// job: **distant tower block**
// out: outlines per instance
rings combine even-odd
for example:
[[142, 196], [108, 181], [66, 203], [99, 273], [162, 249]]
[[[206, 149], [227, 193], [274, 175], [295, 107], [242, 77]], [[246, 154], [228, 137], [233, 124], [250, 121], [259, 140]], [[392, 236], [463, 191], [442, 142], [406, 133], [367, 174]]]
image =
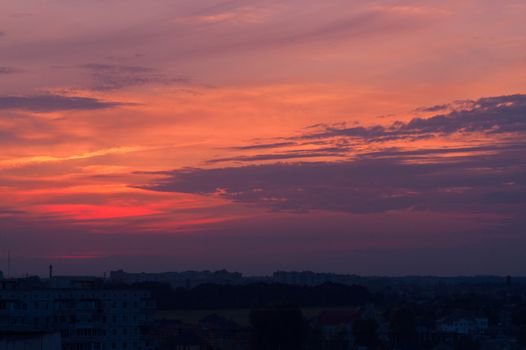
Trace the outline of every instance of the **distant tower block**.
[[52, 280], [53, 276], [53, 265], [49, 265], [49, 279]]

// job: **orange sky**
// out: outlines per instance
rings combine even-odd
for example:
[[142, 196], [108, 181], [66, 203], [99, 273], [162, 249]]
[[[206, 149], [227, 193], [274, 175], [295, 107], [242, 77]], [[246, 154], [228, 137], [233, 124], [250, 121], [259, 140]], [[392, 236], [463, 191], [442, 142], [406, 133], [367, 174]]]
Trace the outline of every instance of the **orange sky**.
[[[380, 274], [431, 273], [526, 273], [507, 260], [489, 272], [484, 255], [493, 248], [503, 256], [513, 256], [524, 223], [518, 214], [524, 209], [524, 158], [520, 156], [525, 140], [523, 97], [526, 87], [526, 5], [520, 0], [389, 1], [307, 0], [101, 1], [31, 0], [22, 2], [0, 1], [0, 251], [12, 250], [20, 263], [17, 273], [41, 273], [51, 259], [67, 272], [97, 273], [119, 267], [134, 269], [228, 268], [252, 274], [292, 268]], [[450, 253], [452, 263], [442, 268], [439, 257]], [[417, 269], [409, 261], [429, 256]], [[460, 253], [468, 245], [474, 252], [465, 256]]]

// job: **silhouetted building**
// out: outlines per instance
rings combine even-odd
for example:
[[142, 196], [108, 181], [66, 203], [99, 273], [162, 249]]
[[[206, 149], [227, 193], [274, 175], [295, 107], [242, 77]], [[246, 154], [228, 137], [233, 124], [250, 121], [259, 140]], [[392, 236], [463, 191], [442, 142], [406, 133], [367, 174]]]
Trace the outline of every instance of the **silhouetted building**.
[[101, 287], [104, 285], [104, 279], [99, 277], [89, 276], [58, 276], [50, 275], [51, 278], [48, 279], [48, 284], [50, 288], [59, 289], [91, 289]]
[[351, 342], [352, 338], [352, 331], [353, 323], [361, 317], [362, 313], [360, 309], [340, 309], [336, 310], [328, 310], [322, 311], [314, 321], [314, 324], [320, 327], [325, 338], [330, 339], [342, 333], [346, 335], [347, 339]]
[[70, 350], [151, 349], [152, 345], [149, 334], [149, 326], [152, 320], [154, 304], [148, 292], [129, 289], [58, 289], [46, 287], [43, 282], [39, 288], [25, 288], [22, 279], [19, 284], [14, 283], [6, 284], [0, 290], [0, 329], [14, 331], [37, 330], [48, 332], [60, 332], [63, 350]]
[[279, 283], [310, 286], [320, 285], [326, 283], [336, 283], [349, 285], [357, 283], [360, 278], [360, 276], [328, 273], [318, 273], [310, 271], [303, 271], [299, 272], [295, 271], [278, 271], [273, 273], [273, 281]]
[[462, 315], [452, 315], [437, 321], [437, 328], [439, 332], [463, 335], [479, 335], [483, 334], [487, 332], [489, 325], [489, 320], [485, 317], [478, 317]]
[[8, 332], [0, 331], [0, 350], [61, 350], [61, 338], [59, 333], [31, 332]]
[[212, 349], [233, 350], [240, 350], [249, 349], [250, 345], [250, 329], [240, 326], [235, 322], [216, 314], [212, 314], [207, 316], [199, 321], [199, 326], [208, 347]]
[[206, 349], [206, 348], [203, 338], [199, 333], [197, 325], [192, 325], [176, 320], [167, 320], [166, 319], [155, 321], [152, 329], [153, 331], [153, 335], [157, 349], [162, 350], [197, 350]]
[[110, 276], [112, 281], [120, 283], [131, 284], [145, 282], [157, 282], [170, 284], [174, 288], [182, 287], [189, 288], [204, 284], [233, 284], [243, 284], [243, 277], [241, 273], [234, 272], [230, 272], [226, 270], [221, 270], [213, 272], [209, 271], [194, 271], [176, 272], [154, 273], [129, 273], [122, 270], [118, 270], [116, 271], [111, 271]]

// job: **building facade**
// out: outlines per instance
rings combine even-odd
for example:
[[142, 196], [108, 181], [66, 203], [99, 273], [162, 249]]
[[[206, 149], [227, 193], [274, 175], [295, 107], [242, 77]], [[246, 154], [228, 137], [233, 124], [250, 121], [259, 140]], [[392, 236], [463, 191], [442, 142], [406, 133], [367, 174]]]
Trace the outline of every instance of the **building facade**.
[[192, 288], [204, 284], [238, 285], [245, 283], [241, 273], [231, 272], [225, 270], [213, 271], [193, 271], [175, 272], [153, 273], [129, 273], [122, 270], [118, 270], [116, 271], [111, 271], [110, 276], [111, 280], [118, 283], [131, 284], [145, 282], [157, 282], [170, 284], [171, 287], [176, 288]]
[[0, 332], [0, 350], [61, 350], [61, 337], [59, 333], [26, 332]]
[[149, 337], [149, 325], [152, 321], [154, 305], [148, 292], [128, 289], [27, 289], [0, 289], [0, 329], [5, 330], [22, 331], [28, 329], [60, 332], [63, 350], [110, 350], [117, 349], [122, 350], [151, 349], [153, 346]]
[[489, 322], [487, 318], [483, 317], [449, 317], [438, 321], [437, 325], [438, 330], [443, 333], [446, 333], [462, 335], [480, 335], [485, 334], [489, 326]]

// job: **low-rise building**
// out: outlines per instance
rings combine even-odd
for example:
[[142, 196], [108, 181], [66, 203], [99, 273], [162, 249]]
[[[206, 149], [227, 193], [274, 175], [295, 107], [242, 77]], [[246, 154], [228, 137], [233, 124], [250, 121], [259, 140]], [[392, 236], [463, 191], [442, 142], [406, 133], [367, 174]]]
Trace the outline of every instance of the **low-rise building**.
[[326, 310], [321, 312], [313, 321], [313, 325], [321, 330], [323, 335], [324, 339], [330, 343], [343, 336], [345, 343], [340, 345], [350, 349], [354, 341], [353, 332], [353, 325], [362, 315], [362, 311], [359, 309], [339, 309], [337, 310]]
[[243, 277], [241, 273], [234, 272], [230, 272], [226, 270], [212, 271], [193, 271], [175, 272], [153, 273], [129, 273], [122, 270], [110, 271], [110, 277], [113, 282], [128, 284], [131, 284], [145, 282], [157, 282], [170, 284], [171, 287], [176, 288], [182, 287], [185, 288], [192, 288], [204, 284], [210, 284], [235, 285], [244, 283]]
[[0, 350], [61, 350], [61, 338], [59, 333], [31, 332], [30, 331], [24, 332], [17, 331], [5, 332], [0, 331]]
[[485, 334], [488, 329], [489, 325], [488, 319], [486, 317], [464, 316], [451, 316], [440, 320], [437, 323], [437, 328], [439, 332], [446, 333], [464, 335], [478, 335]]
[[177, 320], [169, 320], [163, 319], [155, 322], [153, 326], [153, 335], [157, 349], [162, 350], [208, 350], [203, 337], [198, 326], [194, 324], [190, 324]]
[[309, 271], [278, 271], [273, 273], [273, 282], [297, 285], [314, 286], [326, 283], [337, 283], [347, 285], [355, 284], [359, 281], [359, 277], [354, 275], [349, 275], [329, 273], [320, 273]]
[[249, 328], [241, 326], [235, 322], [231, 320], [215, 314], [210, 314], [199, 321], [198, 325], [206, 343], [207, 349], [219, 350], [246, 350], [250, 348], [250, 338], [251, 332]]
[[149, 325], [152, 320], [154, 305], [149, 292], [130, 289], [108, 289], [104, 288], [90, 289], [59, 289], [46, 287], [34, 288], [21, 288], [11, 284], [6, 284], [4, 289], [0, 289], [0, 330], [23, 331], [29, 329], [50, 332], [60, 332], [63, 350], [107, 350], [120, 349], [124, 350], [143, 349], [151, 349], [152, 345], [149, 335]]

